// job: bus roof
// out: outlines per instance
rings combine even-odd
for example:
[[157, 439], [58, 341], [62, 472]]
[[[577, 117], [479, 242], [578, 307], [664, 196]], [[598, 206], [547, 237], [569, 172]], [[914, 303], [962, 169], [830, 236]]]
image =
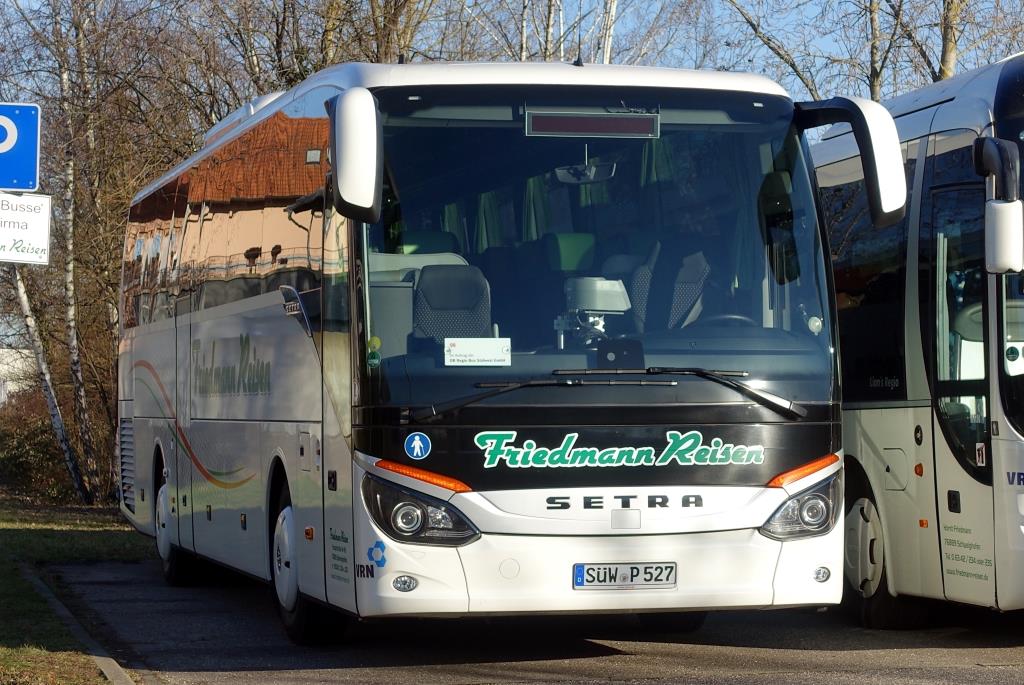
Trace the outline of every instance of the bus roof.
[[950, 78], [927, 85], [883, 102], [894, 118], [902, 116], [956, 99], [969, 97], [980, 99], [991, 106], [995, 96], [995, 85], [1004, 66], [1018, 56], [1009, 57], [994, 63], [962, 73]]
[[[1010, 64], [1024, 62], [1024, 52], [999, 61], [905, 93], [882, 103], [893, 116], [901, 141], [916, 139], [933, 131], [967, 128], [979, 130], [991, 123], [999, 92], [1000, 77]], [[817, 166], [857, 155], [857, 149], [848, 124], [837, 124], [826, 131], [820, 143], [812, 147], [812, 155]]]
[[390, 87], [425, 85], [531, 85], [637, 87], [715, 90], [758, 93], [788, 97], [787, 92], [774, 81], [757, 75], [729, 72], [618, 65], [576, 65], [565, 63], [441, 63], [389, 64], [347, 63], [327, 68], [313, 75], [287, 92], [271, 93], [255, 99], [224, 118], [206, 133], [203, 148], [139, 191], [132, 200], [133, 205], [186, 170], [210, 150], [284, 108], [297, 97], [314, 88], [331, 85], [344, 89], [359, 86], [371, 89]]

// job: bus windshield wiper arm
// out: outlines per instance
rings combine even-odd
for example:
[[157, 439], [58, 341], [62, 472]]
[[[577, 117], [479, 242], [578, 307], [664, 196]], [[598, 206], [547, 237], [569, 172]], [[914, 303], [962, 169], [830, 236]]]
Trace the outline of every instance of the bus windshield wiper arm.
[[[459, 398], [411, 412], [410, 417], [415, 422], [425, 421], [449, 412], [492, 397], [526, 387], [576, 386], [618, 386], [622, 385], [637, 386], [676, 386], [678, 381], [639, 379], [611, 379], [605, 380], [562, 378], [541, 378], [521, 381], [489, 381], [476, 383], [475, 387], [488, 389], [483, 392], [466, 397]], [[559, 375], [567, 375], [556, 370]]]
[[803, 405], [754, 387], [735, 378], [749, 376], [747, 371], [705, 369], [700, 367], [676, 367], [652, 366], [652, 367], [633, 369], [562, 369], [553, 371], [555, 375], [632, 374], [655, 375], [668, 374], [697, 376], [727, 386], [765, 406], [791, 418], [803, 418], [809, 413]]

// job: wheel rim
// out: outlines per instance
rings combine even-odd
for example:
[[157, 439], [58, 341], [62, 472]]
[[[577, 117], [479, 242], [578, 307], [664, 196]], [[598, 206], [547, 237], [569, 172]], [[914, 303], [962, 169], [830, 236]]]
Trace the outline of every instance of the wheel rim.
[[852, 506], [845, 520], [845, 570], [847, 579], [865, 598], [873, 596], [879, 587], [884, 566], [884, 545], [881, 521], [874, 503], [869, 498], [859, 498]]
[[275, 525], [271, 559], [274, 582], [277, 598], [282, 608], [288, 611], [294, 609], [298, 595], [297, 574], [297, 567], [294, 556], [294, 519], [291, 505], [287, 506], [279, 514]]
[[157, 547], [160, 557], [165, 561], [170, 558], [172, 541], [171, 540], [171, 532], [168, 527], [168, 523], [171, 519], [169, 485], [165, 482], [161, 486], [158, 492], [157, 502], [155, 507], [156, 519], [155, 523]]

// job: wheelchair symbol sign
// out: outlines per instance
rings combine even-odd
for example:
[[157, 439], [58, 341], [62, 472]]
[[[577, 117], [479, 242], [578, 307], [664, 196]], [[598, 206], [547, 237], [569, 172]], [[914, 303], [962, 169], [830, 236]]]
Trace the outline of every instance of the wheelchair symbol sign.
[[20, 103], [0, 103], [0, 191], [32, 192], [38, 189], [39, 182], [40, 112], [39, 105]]

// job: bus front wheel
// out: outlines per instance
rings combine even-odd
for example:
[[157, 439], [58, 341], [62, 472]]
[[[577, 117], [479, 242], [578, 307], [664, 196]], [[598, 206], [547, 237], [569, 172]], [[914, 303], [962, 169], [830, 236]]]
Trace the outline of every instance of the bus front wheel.
[[892, 595], [889, 590], [883, 526], [879, 513], [872, 495], [868, 492], [867, 496], [851, 497], [846, 501], [852, 501], [845, 516], [845, 573], [847, 584], [847, 602], [858, 615], [861, 623], [865, 628], [878, 629], [893, 629], [912, 628], [920, 622], [920, 608], [913, 600]]
[[276, 513], [271, 542], [271, 571], [275, 602], [288, 637], [297, 644], [314, 644], [329, 640], [336, 627], [330, 625], [326, 619], [328, 612], [300, 593], [298, 585], [299, 568], [297, 527], [288, 489], [286, 484], [280, 491], [275, 509]]

